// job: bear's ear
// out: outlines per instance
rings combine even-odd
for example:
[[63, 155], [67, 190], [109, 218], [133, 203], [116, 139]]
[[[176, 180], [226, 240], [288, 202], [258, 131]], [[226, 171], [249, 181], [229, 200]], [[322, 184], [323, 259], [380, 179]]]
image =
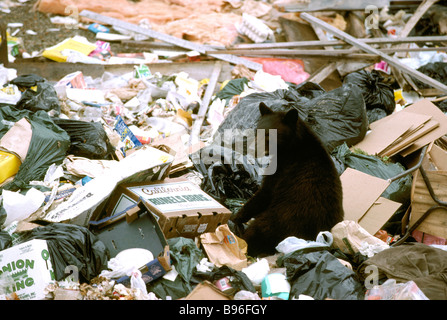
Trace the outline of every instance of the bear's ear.
[[273, 113], [273, 112], [264, 102], [260, 102], [259, 107], [260, 112], [262, 116]]
[[296, 126], [296, 123], [298, 119], [298, 111], [294, 108], [290, 109], [292, 110], [287, 111], [282, 121], [290, 126]]

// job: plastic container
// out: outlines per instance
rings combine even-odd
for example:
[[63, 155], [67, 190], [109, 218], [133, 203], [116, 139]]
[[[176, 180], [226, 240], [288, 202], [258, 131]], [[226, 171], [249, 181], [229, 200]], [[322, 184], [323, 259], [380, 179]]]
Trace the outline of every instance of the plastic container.
[[19, 158], [15, 155], [4, 151], [0, 151], [0, 183], [2, 183], [7, 179], [15, 175], [18, 171], [21, 164], [21, 162]]

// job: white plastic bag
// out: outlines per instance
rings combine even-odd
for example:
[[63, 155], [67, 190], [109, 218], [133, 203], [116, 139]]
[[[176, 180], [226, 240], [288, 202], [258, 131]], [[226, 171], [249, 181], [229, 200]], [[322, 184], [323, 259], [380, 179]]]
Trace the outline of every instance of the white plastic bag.
[[242, 269], [242, 273], [243, 271], [254, 285], [260, 285], [265, 277], [267, 276], [270, 269], [268, 262], [264, 257], [263, 259], [259, 260], [256, 262], [247, 267]]

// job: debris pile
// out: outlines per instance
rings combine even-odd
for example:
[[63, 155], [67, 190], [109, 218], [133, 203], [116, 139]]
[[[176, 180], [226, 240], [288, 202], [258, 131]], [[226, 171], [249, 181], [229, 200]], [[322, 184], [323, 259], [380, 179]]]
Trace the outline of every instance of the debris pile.
[[[0, 300], [447, 300], [447, 273], [447, 97], [445, 5], [437, 1], [377, 1], [373, 6], [363, 1], [212, 1], [16, 1], [1, 3], [0, 87]], [[318, 148], [300, 135], [288, 135], [298, 124], [307, 127], [333, 163], [342, 194], [343, 219], [312, 239], [285, 232], [281, 240], [272, 244], [276, 253], [251, 256], [247, 233], [257, 230], [256, 239], [269, 242], [261, 228], [248, 228], [262, 219], [264, 229], [276, 222], [257, 214], [265, 210], [284, 210], [274, 218], [298, 224], [321, 218], [313, 211], [309, 219], [290, 219], [291, 210], [303, 204], [294, 198], [284, 199], [280, 185], [296, 185], [296, 193], [315, 189], [313, 201], [332, 198], [324, 186], [330, 174], [307, 166], [297, 179], [282, 157], [295, 156], [296, 164]], [[44, 18], [45, 31], [28, 29], [33, 20], [13, 21], [23, 7]], [[242, 222], [239, 213], [256, 212]], [[287, 145], [300, 146], [307, 152], [287, 149]], [[298, 143], [284, 140], [284, 136], [305, 140]]]

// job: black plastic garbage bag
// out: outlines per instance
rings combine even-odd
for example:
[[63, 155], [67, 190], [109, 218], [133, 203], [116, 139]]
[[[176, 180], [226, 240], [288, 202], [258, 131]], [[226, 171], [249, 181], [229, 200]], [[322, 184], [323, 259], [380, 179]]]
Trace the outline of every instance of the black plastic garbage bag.
[[346, 141], [347, 145], [353, 145], [361, 141], [367, 133], [368, 123], [365, 105], [361, 91], [356, 86], [348, 85], [326, 92], [316, 84], [307, 82], [300, 85], [291, 86], [287, 89], [281, 89], [271, 92], [253, 93], [243, 98], [239, 103], [227, 116], [217, 130], [216, 135], [225, 136], [225, 130], [233, 130], [238, 129], [242, 130], [255, 128], [260, 117], [259, 103], [264, 102], [274, 111], [287, 111], [294, 107], [298, 110], [300, 118], [307, 122], [323, 142], [329, 151]]
[[370, 71], [363, 70], [351, 73], [345, 76], [343, 80], [343, 84], [352, 84], [358, 86], [361, 90], [365, 103], [366, 109], [370, 110], [378, 108], [384, 110], [388, 116], [390, 114], [395, 110], [396, 105], [393, 88], [390, 85], [383, 82], [384, 78], [379, 71], [375, 70]]
[[10, 81], [10, 83], [16, 85], [22, 93], [22, 96], [16, 104], [17, 109], [26, 109], [35, 112], [41, 110], [46, 112], [53, 111], [55, 115], [59, 115], [61, 109], [58, 97], [53, 85], [46, 80], [46, 79], [34, 74], [30, 74], [26, 75], [21, 75]]
[[70, 146], [67, 152], [76, 156], [89, 158], [90, 159], [106, 159], [110, 160], [113, 150], [105, 130], [101, 123], [97, 122], [89, 122], [77, 120], [53, 118], [53, 121], [60, 127], [67, 132], [70, 138]]
[[[432, 62], [421, 66], [416, 70], [444, 84], [447, 84], [447, 63], [445, 62]], [[417, 87], [421, 89], [430, 88], [431, 88], [431, 86], [417, 79], [413, 79]]]
[[366, 134], [369, 125], [364, 100], [360, 91], [356, 86], [347, 84], [328, 92], [308, 101], [302, 108], [307, 116], [304, 120], [310, 125], [314, 132], [318, 135], [330, 153], [336, 147], [344, 143], [350, 146], [362, 141]]
[[[406, 171], [406, 168], [401, 164], [397, 162], [386, 162], [376, 156], [357, 153], [351, 151], [346, 144], [340, 146], [333, 150], [332, 155], [342, 162], [345, 166], [382, 179], [391, 179]], [[384, 197], [400, 203], [405, 203], [409, 201], [411, 196], [412, 180], [412, 175], [408, 174], [401, 178], [392, 182], [382, 195]]]
[[[29, 181], [36, 180], [38, 181], [43, 179], [48, 169], [53, 163], [57, 165], [61, 164], [65, 157], [70, 144], [70, 138], [64, 130], [57, 126], [46, 112], [42, 111], [38, 111], [34, 113], [31, 113], [26, 117], [30, 122], [32, 130], [32, 136], [27, 155], [20, 167], [13, 181], [2, 187], [5, 189], [15, 191], [19, 189], [24, 189], [28, 187]], [[15, 121], [19, 121], [22, 117], [22, 113], [18, 111]], [[4, 108], [1, 108], [0, 114], [3, 114]]]
[[192, 239], [181, 237], [166, 239], [169, 246], [172, 263], [179, 275], [176, 277], [175, 282], [167, 279], [161, 278], [147, 284], [147, 288], [149, 292], [153, 292], [158, 298], [165, 299], [168, 295], [173, 299], [178, 299], [187, 296], [192, 291], [193, 287], [191, 281], [196, 266], [204, 256], [204, 253], [200, 250]]
[[282, 266], [286, 268], [286, 276], [287, 280], [291, 285], [290, 298], [297, 298], [301, 294], [310, 296], [317, 300], [323, 300], [327, 298], [338, 300], [364, 300], [365, 289], [354, 272], [345, 266], [333, 255], [328, 251], [323, 249], [315, 251], [298, 250], [280, 257], [277, 262], [278, 266]]
[[60, 281], [71, 274], [66, 272], [66, 267], [71, 266], [75, 266], [79, 273], [79, 282], [87, 282], [99, 275], [102, 270], [107, 269], [107, 263], [110, 258], [110, 255], [105, 245], [90, 231], [86, 228], [81, 226], [71, 224], [59, 223], [53, 223], [46, 226], [37, 227], [25, 233], [22, 239], [23, 242], [35, 239], [39, 239], [46, 240], [54, 270], [56, 281]]
[[223, 135], [225, 130], [231, 130], [238, 129], [240, 130], [256, 128], [257, 123], [260, 117], [259, 107], [259, 103], [262, 102], [266, 103], [273, 111], [286, 111], [293, 107], [297, 108], [303, 119], [306, 115], [299, 107], [314, 98], [326, 92], [319, 85], [309, 82], [307, 82], [300, 85], [293, 85], [288, 88], [290, 89], [281, 89], [271, 92], [267, 92], [253, 93], [241, 99], [241, 100], [227, 116], [217, 130], [216, 135]]

